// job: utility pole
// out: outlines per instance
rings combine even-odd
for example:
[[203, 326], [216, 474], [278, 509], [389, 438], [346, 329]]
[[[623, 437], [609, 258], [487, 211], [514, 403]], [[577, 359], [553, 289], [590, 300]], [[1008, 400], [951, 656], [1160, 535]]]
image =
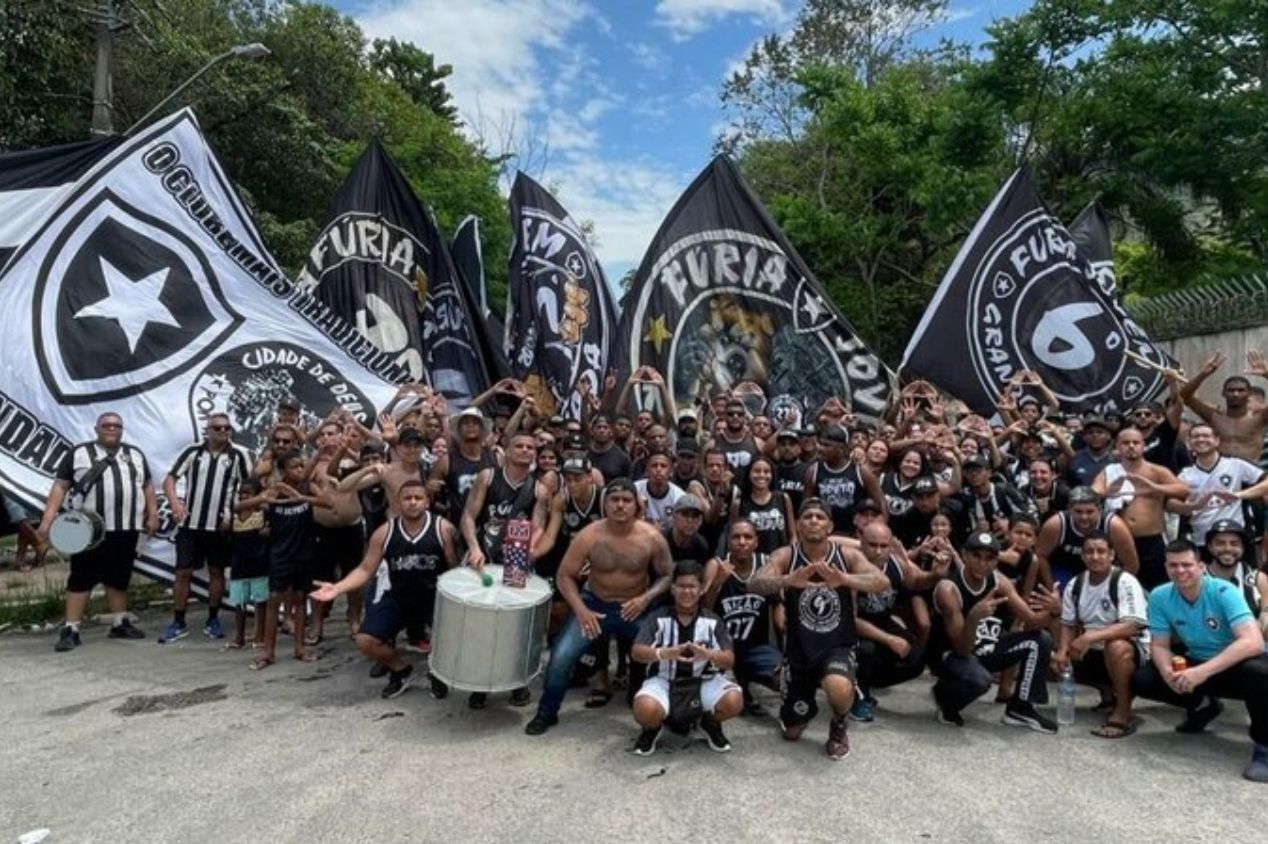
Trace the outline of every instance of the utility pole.
[[114, 134], [113, 121], [113, 81], [114, 33], [118, 24], [113, 0], [98, 0], [95, 17], [96, 29], [96, 61], [94, 78], [91, 132], [92, 136], [104, 136]]

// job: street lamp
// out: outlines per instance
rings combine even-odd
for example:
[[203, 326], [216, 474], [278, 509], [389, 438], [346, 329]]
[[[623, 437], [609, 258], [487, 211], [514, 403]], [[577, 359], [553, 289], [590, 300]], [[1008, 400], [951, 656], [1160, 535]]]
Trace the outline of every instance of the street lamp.
[[267, 57], [271, 51], [262, 43], [255, 42], [247, 44], [236, 45], [209, 60], [206, 64], [172, 91], [127, 129], [122, 133], [126, 138], [143, 125], [188, 87], [216, 66], [227, 60], [240, 58], [247, 59], [255, 59]]

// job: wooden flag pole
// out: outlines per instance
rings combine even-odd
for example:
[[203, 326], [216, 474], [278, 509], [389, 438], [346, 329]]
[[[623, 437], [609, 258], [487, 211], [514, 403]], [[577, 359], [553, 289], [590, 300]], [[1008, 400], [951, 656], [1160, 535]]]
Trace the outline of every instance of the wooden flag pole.
[[[1131, 359], [1141, 365], [1159, 372], [1167, 373], [1168, 372], [1174, 372], [1168, 368], [1144, 357], [1128, 349], [1124, 349], [1124, 354]], [[1188, 384], [1188, 379], [1176, 372], [1179, 382], [1183, 384]]]

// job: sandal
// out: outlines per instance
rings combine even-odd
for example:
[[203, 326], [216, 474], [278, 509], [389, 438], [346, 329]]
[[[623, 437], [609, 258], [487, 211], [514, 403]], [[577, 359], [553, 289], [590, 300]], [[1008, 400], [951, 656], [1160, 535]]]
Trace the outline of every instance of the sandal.
[[1136, 732], [1137, 727], [1134, 721], [1126, 723], [1119, 722], [1111, 720], [1107, 720], [1098, 728], [1091, 730], [1091, 734], [1100, 738], [1107, 739], [1119, 739], [1128, 737], [1132, 735]]
[[319, 659], [319, 655], [311, 651], [306, 650], [294, 653], [294, 659], [303, 662], [314, 662]]
[[304, 644], [310, 646], [315, 646], [321, 644], [324, 639], [324, 635], [319, 633], [317, 634], [310, 634], [305, 637]]
[[275, 663], [275, 658], [264, 655], [260, 655], [250, 662], [250, 669], [256, 671], [261, 670]]
[[611, 701], [614, 695], [612, 691], [594, 689], [589, 692], [583, 706], [588, 709], [595, 709], [604, 707]]
[[229, 651], [230, 650], [239, 650], [244, 648], [244, 644], [233, 641], [229, 641], [223, 646], [223, 650]]

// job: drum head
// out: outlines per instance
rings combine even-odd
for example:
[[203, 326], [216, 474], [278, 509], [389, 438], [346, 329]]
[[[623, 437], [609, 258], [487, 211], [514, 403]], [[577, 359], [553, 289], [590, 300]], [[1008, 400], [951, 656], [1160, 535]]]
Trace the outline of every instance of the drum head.
[[447, 571], [438, 580], [438, 590], [462, 605], [495, 608], [517, 609], [529, 608], [550, 600], [551, 592], [549, 584], [539, 576], [531, 575], [523, 588], [503, 585], [503, 566], [488, 565], [483, 568], [493, 579], [491, 586], [484, 586], [480, 574], [470, 567], [464, 566]]
[[89, 548], [92, 543], [95, 531], [93, 522], [82, 513], [71, 511], [59, 515], [50, 526], [49, 537], [51, 544], [61, 552], [73, 554]]

